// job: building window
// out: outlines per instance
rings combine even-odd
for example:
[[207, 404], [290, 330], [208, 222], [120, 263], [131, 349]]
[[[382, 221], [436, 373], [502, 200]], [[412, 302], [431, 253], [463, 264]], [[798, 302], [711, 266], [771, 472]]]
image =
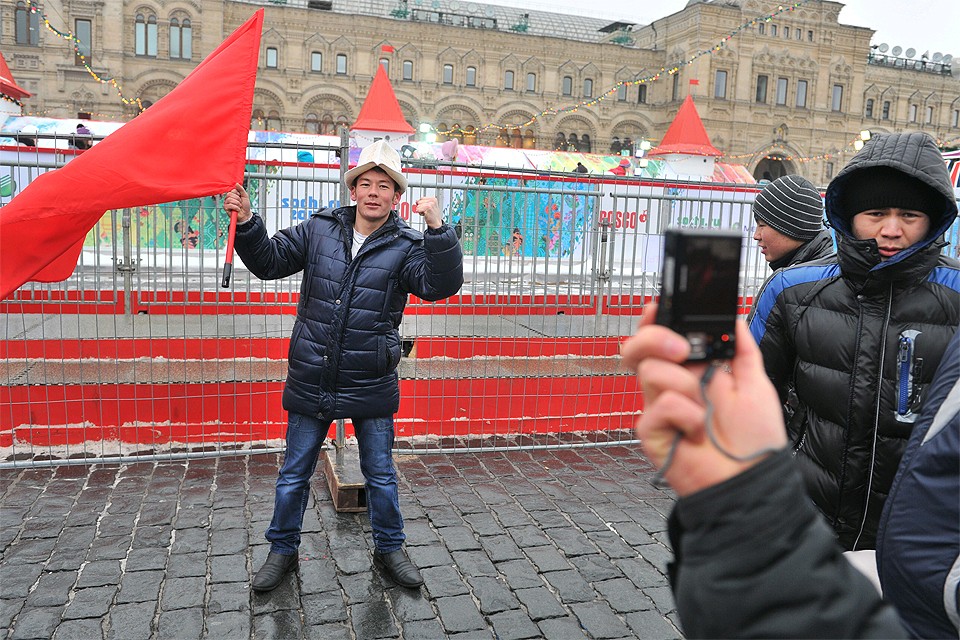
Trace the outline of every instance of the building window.
[[277, 48], [273, 47], [268, 47], [266, 50], [266, 60], [265, 65], [267, 68], [271, 68], [276, 69], [278, 66], [278, 52]]
[[405, 60], [402, 64], [402, 74], [403, 80], [410, 81], [413, 79], [413, 62], [409, 60]]
[[890, 117], [890, 111], [891, 105], [890, 101], [884, 101], [882, 107], [882, 114], [881, 118], [884, 120], [888, 120]]
[[379, 64], [383, 67], [385, 72], [389, 75], [390, 67], [390, 60], [387, 58], [380, 58], [379, 60]]
[[476, 86], [476, 76], [477, 74], [476, 67], [470, 66], [466, 70], [466, 85], [472, 87]]
[[135, 54], [139, 56], [148, 56], [155, 57], [157, 54], [157, 20], [155, 15], [145, 15], [139, 12], [135, 18]]
[[347, 58], [346, 54], [337, 54], [336, 59], [336, 74], [341, 75], [347, 75]]
[[829, 180], [833, 178], [834, 172], [834, 162], [826, 162], [826, 179]]
[[758, 26], [758, 34], [760, 35], [764, 35], [765, 33], [765, 24], [763, 23], [759, 23]]
[[953, 110], [952, 115], [951, 126], [957, 128], [960, 123], [960, 110]]
[[322, 63], [323, 57], [321, 52], [315, 51], [311, 53], [311, 72], [322, 72]]
[[805, 80], [799, 80], [797, 84], [796, 101], [796, 106], [799, 108], [805, 108], [807, 101], [807, 94], [808, 82]]
[[874, 109], [874, 99], [867, 99], [865, 106], [865, 118], [872, 118]]
[[562, 79], [562, 95], [567, 96], [572, 95], [572, 77], [568, 76], [564, 76]]
[[757, 77], [756, 96], [756, 102], [761, 103], [765, 103], [767, 99], [767, 93], [768, 77], [765, 75], [760, 75]]
[[[75, 35], [77, 39], [75, 54], [75, 65], [81, 65], [90, 58], [92, 49], [92, 21], [88, 19], [77, 19], [75, 22]], [[156, 48], [156, 33], [155, 26], [156, 18], [153, 16], [154, 24], [154, 56]]]
[[626, 101], [627, 97], [627, 88], [625, 84], [621, 84], [618, 88], [617, 93], [617, 100], [623, 102], [621, 101]]
[[917, 105], [911, 104], [909, 107], [909, 118], [908, 118], [910, 122], [917, 122]]
[[536, 73], [527, 73], [526, 91], [532, 93], [536, 91]]
[[778, 34], [778, 26], [774, 24], [770, 24], [770, 35], [775, 38]]
[[795, 29], [795, 34], [796, 40], [801, 41], [803, 36], [803, 34], [802, 29], [798, 27], [798, 28]]
[[784, 27], [783, 32], [784, 38], [789, 40], [790, 36], [790, 27]]
[[843, 86], [838, 84], [833, 85], [832, 95], [831, 106], [832, 111], [841, 111], [842, 109]]
[[933, 120], [933, 107], [931, 106], [926, 107], [925, 124], [932, 124]]
[[814, 42], [814, 33], [812, 30], [808, 30], [807, 33], [807, 38], [809, 42]]
[[788, 79], [784, 78], [778, 78], [777, 82], [776, 97], [776, 105], [786, 105], [787, 101]]
[[647, 84], [640, 84], [638, 87], [638, 104], [646, 104], [647, 100]]
[[191, 20], [184, 18], [181, 24], [175, 17], [170, 20], [169, 42], [170, 58], [189, 60], [192, 56], [192, 29]]
[[675, 101], [679, 100], [680, 94], [680, 77], [679, 73], [673, 75], [672, 90], [672, 100]]
[[279, 114], [276, 110], [271, 110], [268, 115], [266, 119], [266, 129], [272, 131], [277, 131], [281, 130], [282, 126], [281, 120]]
[[514, 71], [510, 70], [506, 70], [504, 74], [504, 89], [512, 91], [514, 88]]
[[32, 12], [27, 8], [26, 3], [21, 0], [17, 2], [15, 13], [15, 38], [16, 44], [29, 45], [39, 45], [39, 12]]
[[584, 79], [583, 88], [583, 97], [588, 98], [592, 98], [593, 88], [593, 80], [589, 78]]
[[444, 64], [442, 70], [442, 83], [448, 85], [453, 84], [453, 65], [449, 64]]
[[723, 70], [716, 70], [715, 76], [714, 97], [717, 99], [726, 99], [727, 71]]

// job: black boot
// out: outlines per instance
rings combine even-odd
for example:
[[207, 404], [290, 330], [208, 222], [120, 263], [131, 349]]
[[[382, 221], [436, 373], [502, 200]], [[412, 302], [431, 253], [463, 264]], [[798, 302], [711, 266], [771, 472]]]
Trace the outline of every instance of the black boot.
[[378, 549], [374, 551], [373, 558], [375, 565], [382, 570], [399, 585], [410, 588], [417, 588], [423, 584], [423, 579], [418, 569], [408, 558], [405, 552], [402, 548], [389, 553], [381, 553]]
[[271, 591], [277, 587], [287, 573], [298, 570], [298, 554], [285, 555], [274, 552], [269, 552], [266, 560], [255, 576], [252, 582], [252, 590], [260, 592]]

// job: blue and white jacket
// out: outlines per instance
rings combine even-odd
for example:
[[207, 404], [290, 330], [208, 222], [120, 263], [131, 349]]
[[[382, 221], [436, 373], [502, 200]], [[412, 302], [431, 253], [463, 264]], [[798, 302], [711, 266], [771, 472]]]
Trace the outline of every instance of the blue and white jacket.
[[[957, 217], [957, 206], [943, 159], [931, 137], [923, 133], [875, 136], [829, 185], [826, 195], [827, 218], [837, 233], [838, 255], [778, 271], [762, 288], [750, 318], [750, 328], [763, 353], [766, 370], [786, 405], [787, 423], [808, 492], [847, 549], [874, 549], [879, 516], [933, 374], [960, 322], [960, 262], [942, 255], [943, 235]], [[840, 196], [851, 173], [875, 166], [891, 166], [923, 181], [943, 195], [943, 214], [932, 217], [929, 237], [886, 261], [881, 261], [876, 240], [858, 240], [851, 234], [850, 219], [855, 212], [842, 211]]]

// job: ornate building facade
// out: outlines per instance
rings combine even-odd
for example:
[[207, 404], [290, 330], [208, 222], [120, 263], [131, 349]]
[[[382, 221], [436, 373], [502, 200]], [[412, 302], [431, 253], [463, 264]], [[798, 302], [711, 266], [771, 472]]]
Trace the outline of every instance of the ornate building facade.
[[[894, 56], [871, 47], [871, 28], [839, 23], [840, 2], [807, 0], [791, 11], [778, 12], [777, 3], [754, 0], [691, 0], [682, 11], [643, 25], [479, 4], [465, 0], [272, 0], [264, 3], [227, 0], [52, 0], [40, 5], [30, 0], [15, 0], [0, 7], [0, 45], [19, 84], [35, 95], [23, 103], [26, 114], [120, 120], [136, 115], [135, 97], [146, 107], [164, 96], [261, 4], [267, 6], [252, 124], [253, 128], [330, 134], [357, 117], [378, 65], [385, 66], [405, 117], [415, 129], [426, 122], [439, 137], [455, 137], [467, 143], [619, 154], [641, 140], [659, 141], [685, 98], [691, 93], [712, 141], [730, 161], [747, 165], [758, 179], [796, 172], [824, 185], [854, 153], [853, 142], [862, 130], [882, 132], [918, 129], [928, 131], [946, 146], [960, 145], [960, 63]], [[46, 18], [55, 29], [77, 35], [77, 46], [43, 26]]]

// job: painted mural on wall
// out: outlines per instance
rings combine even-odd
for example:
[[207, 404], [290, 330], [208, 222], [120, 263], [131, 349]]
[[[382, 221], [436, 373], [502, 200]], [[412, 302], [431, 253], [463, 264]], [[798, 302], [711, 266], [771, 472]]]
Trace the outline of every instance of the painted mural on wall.
[[[488, 177], [468, 177], [463, 183], [469, 187], [475, 185], [480, 188], [455, 189], [449, 208], [449, 218], [457, 230], [465, 254], [479, 256], [564, 257], [581, 253], [584, 233], [593, 215], [593, 198], [571, 192], [590, 190], [590, 185], [579, 183]], [[536, 192], [518, 191], [519, 188], [538, 190]], [[567, 193], [548, 193], [549, 190], [562, 190]]]

